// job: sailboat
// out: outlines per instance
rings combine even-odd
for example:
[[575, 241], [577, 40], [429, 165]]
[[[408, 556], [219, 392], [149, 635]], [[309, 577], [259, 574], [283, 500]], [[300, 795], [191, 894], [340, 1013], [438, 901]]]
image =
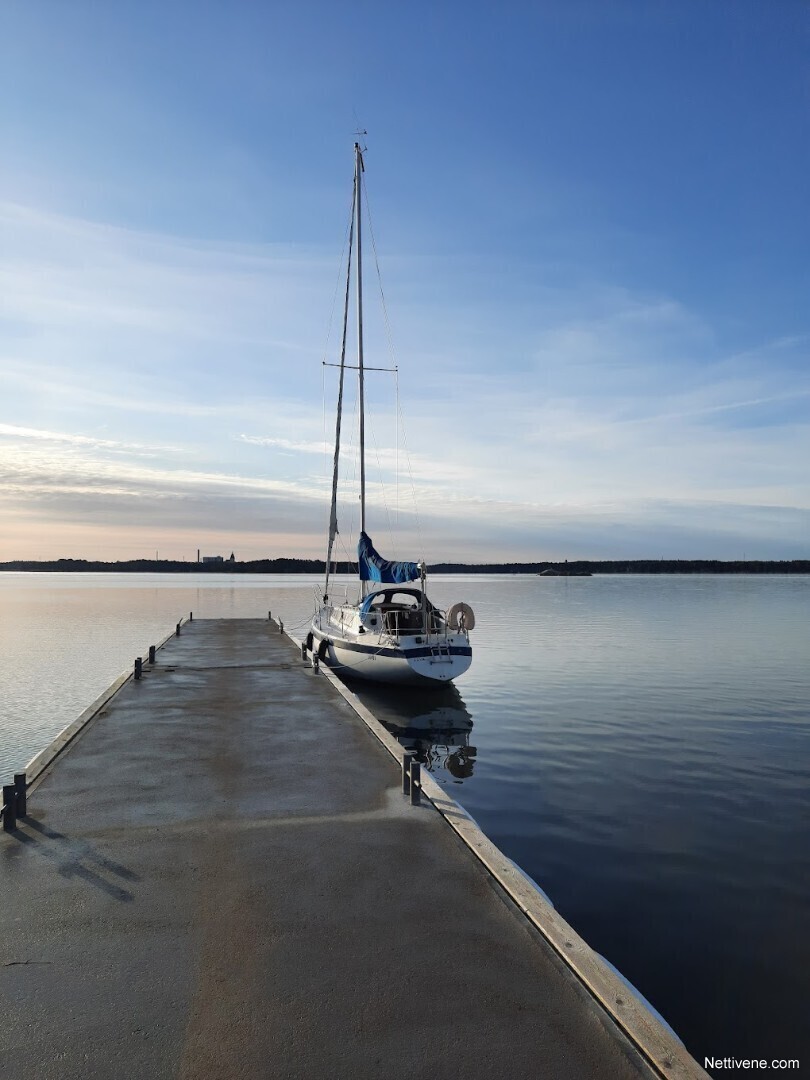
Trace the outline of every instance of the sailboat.
[[[464, 673], [471, 665], [472, 653], [469, 635], [476, 622], [471, 606], [459, 602], [444, 611], [427, 599], [425, 562], [387, 560], [377, 552], [366, 529], [365, 421], [361, 220], [361, 191], [364, 168], [363, 151], [356, 141], [354, 148], [354, 180], [340, 364], [331, 505], [324, 589], [305, 642], [312, 655], [339, 674], [375, 682], [429, 686], [447, 684]], [[333, 601], [329, 594], [334, 541], [338, 534], [337, 509], [341, 430], [345, 374], [348, 368], [356, 368], [358, 375], [360, 506], [360, 533], [358, 547], [359, 594], [355, 600]], [[355, 262], [357, 365], [346, 364], [347, 331], [351, 289], [353, 253]]]

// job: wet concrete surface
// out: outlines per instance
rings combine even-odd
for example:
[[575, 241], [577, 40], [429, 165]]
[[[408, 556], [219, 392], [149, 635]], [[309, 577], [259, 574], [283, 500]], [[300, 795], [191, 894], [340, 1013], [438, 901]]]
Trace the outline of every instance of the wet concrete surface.
[[397, 765], [327, 680], [313, 672], [274, 624], [254, 620], [194, 621], [109, 703], [29, 795], [29, 814], [16, 833], [0, 835], [0, 1072], [67, 1080], [99, 1078], [353, 1078], [403, 1076], [436, 1080], [511, 1078], [622, 1078], [652, 1075], [615, 1027], [431, 806], [412, 807], [402, 795]]

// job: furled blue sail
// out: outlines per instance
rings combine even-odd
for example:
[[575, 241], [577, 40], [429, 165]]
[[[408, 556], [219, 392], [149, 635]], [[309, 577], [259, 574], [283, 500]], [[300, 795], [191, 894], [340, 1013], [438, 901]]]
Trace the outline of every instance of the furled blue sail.
[[419, 565], [414, 562], [399, 562], [383, 559], [374, 548], [370, 538], [365, 532], [361, 532], [358, 547], [359, 576], [361, 581], [373, 581], [385, 584], [399, 584], [418, 579], [420, 575]]

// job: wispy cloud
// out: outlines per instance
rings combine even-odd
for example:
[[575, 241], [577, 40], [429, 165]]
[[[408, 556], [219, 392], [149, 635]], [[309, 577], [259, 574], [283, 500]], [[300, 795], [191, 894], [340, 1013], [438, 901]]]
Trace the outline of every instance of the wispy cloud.
[[[3, 495], [33, 498], [43, 492], [56, 490], [66, 495], [73, 491], [86, 493], [94, 491], [152, 497], [181, 498], [190, 493], [226, 494], [232, 492], [260, 497], [275, 494], [311, 500], [321, 495], [312, 484], [220, 472], [179, 468], [174, 469], [150, 467], [137, 463], [77, 455], [65, 455], [63, 448], [56, 452], [28, 448], [4, 447], [0, 456], [0, 477]], [[62, 443], [76, 447], [86, 447], [84, 443]]]
[[8, 353], [35, 379], [42, 364], [60, 368], [60, 382], [93, 393], [115, 394], [109, 383], [135, 383], [135, 399], [144, 397], [138, 384], [161, 390], [158, 400], [185, 392], [191, 404], [207, 403], [215, 385], [224, 404], [255, 385], [263, 372], [265, 393], [271, 381], [284, 398], [292, 383], [290, 364], [323, 348], [323, 324], [314, 324], [309, 312], [322, 305], [332, 267], [319, 253], [292, 245], [254, 246], [190, 241], [70, 218], [2, 202], [0, 220], [4, 234], [4, 251], [0, 259], [0, 282]]
[[307, 454], [324, 454], [333, 452], [333, 448], [324, 442], [307, 442], [297, 441], [285, 438], [265, 436], [254, 436], [241, 434], [236, 437], [246, 444], [273, 448], [288, 452]]
[[184, 449], [177, 446], [130, 443], [93, 437], [80, 434], [54, 432], [0, 423], [0, 437], [4, 436], [26, 440], [33, 440], [39, 442], [57, 443], [69, 446], [148, 456], [183, 453]]
[[[724, 350], [708, 321], [674, 298], [585, 280], [550, 287], [536, 266], [538, 305], [532, 306], [529, 285], [512, 306], [502, 295], [497, 317], [485, 299], [485, 270], [465, 267], [469, 295], [442, 309], [410, 303], [394, 312], [405, 325], [401, 387], [408, 437], [404, 438], [389, 376], [369, 386], [368, 495], [376, 521], [387, 522], [386, 506], [412, 529], [411, 486], [424, 528], [484, 557], [503, 542], [523, 558], [537, 553], [537, 544], [576, 546], [586, 534], [651, 537], [675, 526], [674, 506], [708, 546], [724, 531], [705, 508], [721, 508], [729, 522], [768, 522], [776, 541], [794, 542], [810, 500], [803, 463], [810, 455], [806, 380], [796, 375], [809, 340], [802, 334], [785, 335], [742, 351]], [[262, 534], [272, 508], [288, 535], [311, 525], [315, 550], [328, 496], [333, 420], [321, 363], [327, 320], [312, 320], [313, 309], [323, 313], [334, 286], [334, 261], [309, 248], [198, 242], [137, 232], [4, 203], [0, 215], [10, 240], [0, 262], [5, 285], [4, 395], [0, 441], [5, 506], [50, 507], [55, 519], [135, 519], [128, 503], [154, 515], [155, 527], [200, 528], [207, 510], [252, 535]], [[347, 397], [341, 519], [349, 522], [357, 494], [352, 390]], [[421, 260], [399, 259], [396, 272], [406, 293], [415, 296], [427, 270]], [[454, 550], [440, 550], [430, 557], [454, 558]]]

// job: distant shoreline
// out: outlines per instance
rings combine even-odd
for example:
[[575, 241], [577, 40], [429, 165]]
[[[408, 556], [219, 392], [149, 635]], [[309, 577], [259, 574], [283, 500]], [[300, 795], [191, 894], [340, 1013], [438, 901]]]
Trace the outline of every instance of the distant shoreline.
[[[637, 560], [495, 563], [478, 564], [444, 563], [428, 565], [428, 574], [507, 574], [557, 576], [586, 576], [592, 574], [690, 574], [699, 573], [730, 574], [810, 574], [810, 560], [758, 561], [684, 560], [651, 559]], [[242, 562], [210, 562], [204, 563], [168, 560], [135, 560], [108, 562], [77, 559], [63, 559], [48, 561], [16, 560], [0, 563], [0, 572], [35, 572], [241, 574], [323, 574], [325, 569], [324, 561], [287, 558]], [[333, 572], [340, 574], [356, 574], [356, 564], [337, 563]]]

